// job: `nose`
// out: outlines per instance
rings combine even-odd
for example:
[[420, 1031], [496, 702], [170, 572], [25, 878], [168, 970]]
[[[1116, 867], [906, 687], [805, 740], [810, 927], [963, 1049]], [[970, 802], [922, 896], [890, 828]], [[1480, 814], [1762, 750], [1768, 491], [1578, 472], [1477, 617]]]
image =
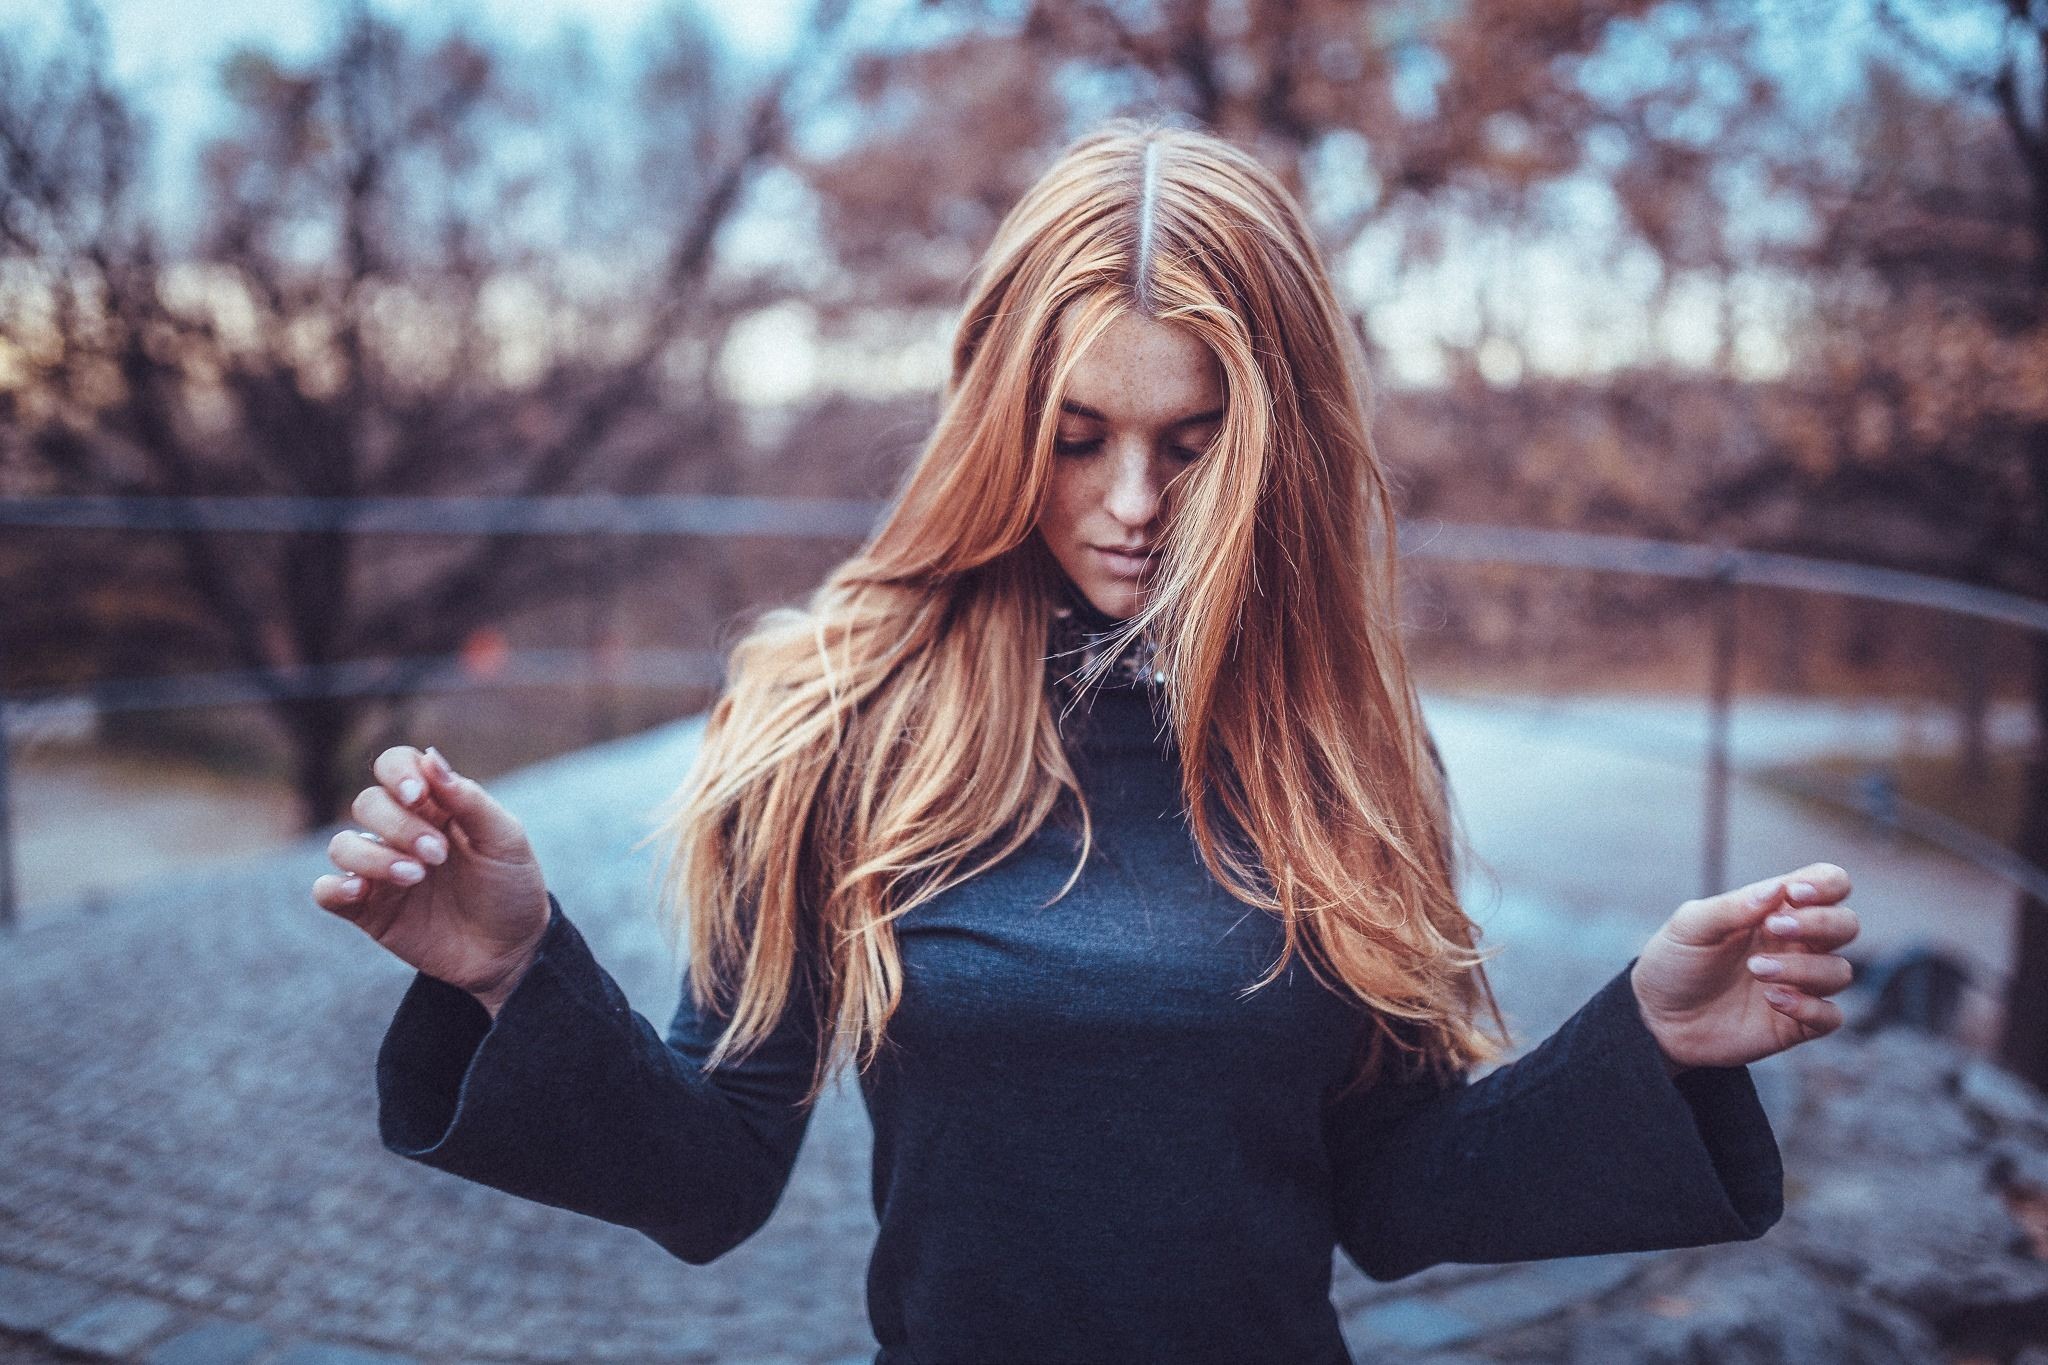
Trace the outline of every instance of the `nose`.
[[1136, 531], [1143, 530], [1156, 518], [1160, 500], [1160, 486], [1149, 452], [1140, 444], [1124, 446], [1115, 462], [1105, 504], [1108, 511], [1120, 522]]

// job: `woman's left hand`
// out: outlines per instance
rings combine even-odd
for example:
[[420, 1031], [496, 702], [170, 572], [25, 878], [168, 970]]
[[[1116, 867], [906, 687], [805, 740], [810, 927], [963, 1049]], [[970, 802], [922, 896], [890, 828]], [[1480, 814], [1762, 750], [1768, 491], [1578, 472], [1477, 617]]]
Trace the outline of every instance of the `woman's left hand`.
[[[1828, 999], [1852, 983], [1852, 967], [1837, 951], [1854, 939], [1861, 928], [1855, 912], [1843, 903], [1851, 888], [1847, 872], [1835, 864], [1822, 862], [1730, 892], [1682, 904], [1642, 950], [1631, 972], [1631, 983], [1645, 1022], [1667, 1058], [1667, 1068], [1726, 1067], [1750, 1063], [1835, 1031], [1844, 1020], [1840, 1006]], [[1775, 971], [1752, 959], [1761, 957], [1777, 963]]]

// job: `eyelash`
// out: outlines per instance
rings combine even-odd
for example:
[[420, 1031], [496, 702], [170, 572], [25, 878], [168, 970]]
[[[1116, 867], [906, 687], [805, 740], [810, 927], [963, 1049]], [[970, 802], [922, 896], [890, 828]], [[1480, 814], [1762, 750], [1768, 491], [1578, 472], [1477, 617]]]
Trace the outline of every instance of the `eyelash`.
[[[1066, 442], [1056, 441], [1053, 447], [1056, 454], [1074, 456], [1090, 453], [1099, 448], [1101, 441]], [[1190, 450], [1184, 447], [1172, 447], [1173, 453], [1180, 458], [1182, 463], [1191, 463], [1198, 459], [1203, 452]]]

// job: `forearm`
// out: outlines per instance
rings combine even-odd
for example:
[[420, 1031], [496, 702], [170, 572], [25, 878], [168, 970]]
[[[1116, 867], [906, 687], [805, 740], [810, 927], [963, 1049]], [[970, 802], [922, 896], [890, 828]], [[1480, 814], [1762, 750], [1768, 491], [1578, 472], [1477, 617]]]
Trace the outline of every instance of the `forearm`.
[[1396, 1279], [1437, 1262], [1492, 1263], [1687, 1246], [1759, 1236], [1782, 1215], [1782, 1169], [1776, 1144], [1745, 1068], [1673, 1068], [1643, 1022], [1624, 968], [1535, 1050], [1481, 1078], [1445, 1089], [1397, 1084], [1363, 1096], [1339, 1124], [1334, 1154], [1340, 1167], [1336, 1195], [1342, 1241], [1362, 1270], [1375, 1279]]
[[675, 1041], [666, 1040], [634, 1010], [570, 924], [557, 913], [534, 958], [492, 1014], [485, 999], [419, 973], [393, 1019], [378, 1057], [379, 1129], [387, 1149], [425, 1165], [513, 1194], [641, 1231], [687, 1262], [704, 1263], [730, 1249], [763, 1223], [780, 1197], [809, 1116], [797, 1103], [811, 1077], [809, 1034], [792, 1024], [743, 1060], [729, 1063], [738, 1084], [700, 1065], [716, 1021], [696, 1021], [683, 1003]]

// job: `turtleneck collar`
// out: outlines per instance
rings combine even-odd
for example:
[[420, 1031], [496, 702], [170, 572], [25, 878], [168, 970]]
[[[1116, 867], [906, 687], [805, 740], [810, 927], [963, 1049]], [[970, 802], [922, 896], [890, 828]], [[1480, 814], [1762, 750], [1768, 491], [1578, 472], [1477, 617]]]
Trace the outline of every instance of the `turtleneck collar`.
[[1064, 736], [1078, 753], [1099, 757], [1121, 755], [1165, 761], [1168, 769], [1178, 752], [1166, 713], [1166, 675], [1155, 665], [1156, 643], [1148, 631], [1118, 653], [1100, 678], [1084, 687], [1080, 678], [1099, 664], [1125, 622], [1098, 609], [1061, 574], [1063, 593], [1054, 601], [1045, 662], [1048, 682]]
[[[1103, 655], [1112, 647], [1127, 618], [1114, 618], [1093, 604], [1062, 572], [1059, 576], [1061, 591], [1052, 613], [1047, 654], [1048, 672], [1068, 694], [1099, 664]], [[1157, 691], [1167, 680], [1156, 662], [1157, 645], [1149, 631], [1145, 631], [1118, 652], [1094, 688]]]

